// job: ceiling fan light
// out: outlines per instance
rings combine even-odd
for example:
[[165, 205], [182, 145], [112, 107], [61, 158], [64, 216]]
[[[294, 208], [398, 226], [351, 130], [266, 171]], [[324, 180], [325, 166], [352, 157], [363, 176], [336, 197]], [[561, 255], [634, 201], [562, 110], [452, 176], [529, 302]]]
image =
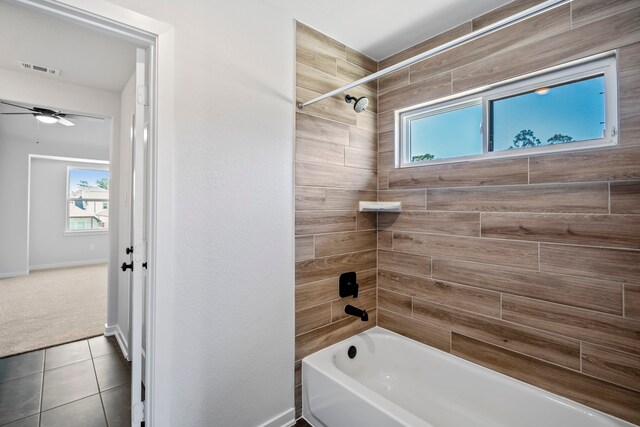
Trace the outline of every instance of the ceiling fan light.
[[35, 115], [35, 118], [39, 121], [46, 124], [51, 124], [59, 122], [57, 121], [59, 120], [55, 117], [46, 115], [38, 114], [40, 115]]

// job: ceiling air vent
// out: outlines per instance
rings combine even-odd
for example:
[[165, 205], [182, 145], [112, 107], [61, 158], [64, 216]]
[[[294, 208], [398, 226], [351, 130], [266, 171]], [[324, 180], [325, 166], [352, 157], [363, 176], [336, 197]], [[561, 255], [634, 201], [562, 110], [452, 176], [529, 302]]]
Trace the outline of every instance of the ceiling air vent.
[[25, 61], [18, 60], [19, 68], [25, 70], [40, 74], [43, 73], [55, 77], [59, 77], [61, 74], [61, 70], [45, 66], [33, 64]]

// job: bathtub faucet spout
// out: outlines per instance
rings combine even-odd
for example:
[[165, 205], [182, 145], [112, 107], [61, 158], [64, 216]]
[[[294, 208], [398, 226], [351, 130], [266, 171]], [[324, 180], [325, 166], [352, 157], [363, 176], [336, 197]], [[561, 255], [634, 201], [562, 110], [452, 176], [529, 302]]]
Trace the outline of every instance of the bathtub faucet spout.
[[351, 305], [345, 305], [344, 310], [345, 313], [351, 315], [358, 317], [363, 321], [368, 321], [368, 314], [366, 310], [362, 310], [355, 307]]

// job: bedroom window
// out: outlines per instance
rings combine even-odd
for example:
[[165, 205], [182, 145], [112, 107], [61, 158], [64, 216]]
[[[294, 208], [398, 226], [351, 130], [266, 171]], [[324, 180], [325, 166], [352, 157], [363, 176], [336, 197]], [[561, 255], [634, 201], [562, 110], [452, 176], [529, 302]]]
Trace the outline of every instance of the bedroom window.
[[69, 167], [67, 171], [67, 211], [66, 232], [86, 232], [107, 231], [109, 227], [109, 171], [105, 169], [74, 168]]

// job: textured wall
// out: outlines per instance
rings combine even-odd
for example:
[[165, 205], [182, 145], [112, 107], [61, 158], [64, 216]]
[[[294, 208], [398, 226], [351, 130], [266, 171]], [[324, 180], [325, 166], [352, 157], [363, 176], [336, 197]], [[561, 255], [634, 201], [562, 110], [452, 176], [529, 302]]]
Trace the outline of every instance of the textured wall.
[[[349, 92], [355, 96], [367, 95], [370, 102], [368, 111], [357, 115], [351, 105], [344, 103], [344, 95], [315, 104], [296, 114], [295, 234], [296, 238], [295, 334], [296, 338], [296, 415], [300, 416], [300, 360], [307, 355], [365, 329], [375, 325], [376, 287], [376, 215], [357, 213], [358, 200], [376, 200], [376, 141], [377, 84], [374, 82]], [[296, 67], [297, 99], [306, 101], [378, 70], [376, 62], [298, 22], [297, 28]], [[357, 271], [360, 288], [359, 299], [341, 300], [338, 295], [338, 275], [348, 271]], [[346, 303], [370, 310], [370, 319], [367, 323], [345, 315], [342, 309]]]
[[[640, 418], [640, 215], [640, 2], [577, 0], [558, 8], [385, 77], [379, 81], [379, 200], [403, 200], [404, 213], [378, 215], [378, 321], [379, 325], [506, 374], [639, 424]], [[394, 169], [394, 110], [612, 49], [619, 49], [620, 147], [506, 159]], [[516, 1], [380, 62], [381, 68], [479, 28], [538, 2]]]

